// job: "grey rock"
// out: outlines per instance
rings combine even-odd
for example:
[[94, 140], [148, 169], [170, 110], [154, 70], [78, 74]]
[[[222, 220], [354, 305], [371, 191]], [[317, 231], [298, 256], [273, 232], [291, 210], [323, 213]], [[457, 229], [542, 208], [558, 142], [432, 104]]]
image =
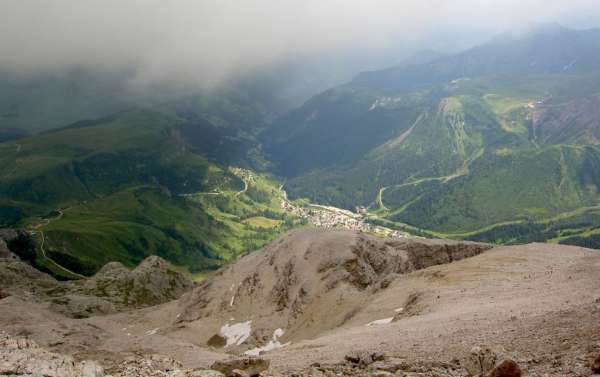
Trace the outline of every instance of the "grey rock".
[[228, 377], [239, 376], [239, 370], [250, 376], [258, 376], [263, 372], [268, 370], [270, 365], [270, 361], [261, 358], [247, 357], [232, 359], [221, 361], [217, 361], [211, 365], [211, 369], [222, 373]]
[[504, 360], [493, 368], [491, 372], [489, 373], [488, 377], [522, 377], [522, 372], [520, 368], [515, 361], [511, 360]]
[[351, 363], [356, 364], [361, 367], [365, 367], [370, 365], [377, 361], [380, 361], [384, 359], [384, 355], [377, 352], [363, 351], [356, 351], [352, 353], [345, 356], [345, 360]]
[[469, 374], [469, 376], [487, 376], [490, 371], [495, 367], [496, 363], [497, 357], [496, 353], [492, 351], [489, 347], [481, 347], [477, 346], [472, 348], [469, 354], [461, 363], [466, 370]]

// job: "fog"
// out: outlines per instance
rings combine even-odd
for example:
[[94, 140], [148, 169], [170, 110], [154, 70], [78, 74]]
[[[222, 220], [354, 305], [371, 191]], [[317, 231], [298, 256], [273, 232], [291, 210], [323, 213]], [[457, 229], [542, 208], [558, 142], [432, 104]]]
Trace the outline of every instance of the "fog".
[[600, 26], [600, 3], [596, 0], [306, 0], [173, 0], [169, 1], [159, 0], [0, 0], [0, 70], [5, 74], [27, 76], [42, 74], [59, 74], [76, 68], [102, 72], [129, 71], [132, 84], [140, 86], [169, 84], [208, 87], [216, 85], [229, 78], [285, 62], [307, 62], [316, 66], [322, 61], [341, 72], [378, 67], [391, 64], [417, 49], [456, 50], [480, 42], [494, 34], [505, 31], [519, 32], [539, 23], [556, 21], [566, 26], [582, 28]]

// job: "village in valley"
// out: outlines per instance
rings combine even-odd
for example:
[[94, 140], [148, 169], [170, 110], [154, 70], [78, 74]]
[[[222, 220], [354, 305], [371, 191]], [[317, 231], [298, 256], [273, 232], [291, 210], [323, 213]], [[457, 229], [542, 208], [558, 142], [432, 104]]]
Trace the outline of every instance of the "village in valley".
[[367, 222], [367, 209], [362, 206], [355, 207], [355, 212], [334, 207], [312, 204], [304, 206], [297, 205], [287, 200], [287, 196], [283, 190], [282, 209], [287, 212], [306, 220], [310, 224], [317, 227], [328, 229], [344, 229], [372, 233], [386, 237], [401, 238], [411, 237], [408, 233], [381, 226], [371, 224]]

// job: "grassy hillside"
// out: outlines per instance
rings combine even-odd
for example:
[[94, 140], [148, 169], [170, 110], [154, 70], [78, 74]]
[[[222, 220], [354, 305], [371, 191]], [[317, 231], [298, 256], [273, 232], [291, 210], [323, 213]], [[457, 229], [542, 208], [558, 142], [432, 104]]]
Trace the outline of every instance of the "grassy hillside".
[[[479, 233], [483, 240], [495, 240], [493, 235], [482, 230], [505, 223], [524, 222], [528, 224], [582, 208], [593, 206], [599, 201], [600, 151], [596, 136], [600, 130], [596, 118], [600, 74], [593, 73], [536, 75], [518, 78], [485, 77], [456, 80], [415, 92], [376, 91], [371, 88], [344, 87], [345, 103], [362, 103], [350, 113], [338, 114], [344, 110], [330, 104], [329, 96], [309, 102], [293, 116], [300, 120], [291, 131], [287, 125], [264, 136], [281, 147], [298, 143], [294, 154], [278, 152], [277, 146], [269, 149], [285, 175], [290, 176], [286, 188], [291, 197], [305, 197], [315, 202], [328, 203], [350, 209], [357, 205], [367, 205], [375, 219], [400, 228], [408, 226], [432, 235], [450, 236], [471, 232]], [[300, 170], [286, 170], [288, 166], [305, 159], [310, 162], [319, 151], [307, 155], [299, 152], [303, 147], [324, 149], [321, 153], [331, 153], [339, 148], [354, 158], [319, 159], [319, 164], [306, 165]], [[353, 138], [361, 146], [355, 149], [333, 139], [326, 146], [316, 142], [303, 142], [305, 135], [318, 133], [320, 129], [322, 133], [332, 132], [343, 133], [341, 140]], [[553, 239], [555, 234], [526, 226], [530, 233], [520, 238]], [[411, 115], [397, 111], [407, 98], [412, 98], [420, 112]], [[391, 119], [374, 125], [363, 121], [375, 111], [381, 112], [378, 119]], [[314, 114], [309, 120], [299, 114]], [[596, 233], [582, 232], [580, 238]], [[343, 122], [336, 123], [335, 111]], [[276, 139], [277, 135], [287, 135], [287, 139]], [[321, 114], [330, 114], [321, 121]], [[353, 127], [362, 128], [356, 133]]]
[[209, 117], [204, 109], [194, 102], [163, 106], [153, 110], [133, 110], [95, 121], [83, 121], [64, 128], [0, 144], [0, 226], [26, 225], [36, 233], [39, 249], [38, 264], [56, 274], [69, 276], [68, 270], [78, 274], [90, 275], [108, 261], [116, 260], [132, 267], [149, 254], [157, 254], [193, 272], [214, 268], [245, 251], [258, 247], [296, 223], [283, 215], [278, 198], [281, 194], [274, 182], [245, 170], [231, 168], [217, 162], [224, 155], [230, 156], [224, 162], [259, 167], [264, 163], [252, 153], [256, 145], [252, 143], [252, 124], [261, 117], [248, 108], [223, 104]]
[[[48, 224], [37, 229], [39, 242], [43, 231], [45, 239], [46, 256], [72, 271], [86, 275], [92, 274], [109, 261], [119, 261], [129, 266], [135, 266], [148, 255], [158, 255], [194, 273], [215, 268], [246, 251], [259, 248], [286, 230], [299, 224], [298, 220], [283, 213], [281, 209], [280, 192], [277, 186], [265, 177], [254, 175], [246, 190], [232, 185], [214, 187], [215, 191], [196, 193], [183, 196], [174, 195], [161, 186], [141, 186], [127, 189], [93, 201], [76, 205], [62, 210], [62, 216], [55, 217]], [[38, 257], [38, 263], [53, 270], [52, 264]]]

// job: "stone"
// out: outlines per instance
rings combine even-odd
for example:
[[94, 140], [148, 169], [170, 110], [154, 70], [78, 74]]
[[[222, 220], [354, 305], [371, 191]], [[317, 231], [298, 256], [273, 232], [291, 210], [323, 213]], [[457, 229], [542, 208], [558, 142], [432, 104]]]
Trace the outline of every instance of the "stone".
[[470, 376], [485, 376], [495, 367], [497, 358], [496, 354], [488, 347], [473, 347], [468, 355], [461, 363]]
[[231, 373], [231, 377], [250, 377], [247, 373], [243, 371], [238, 369], [234, 369]]
[[103, 368], [97, 363], [93, 361], [85, 360], [87, 361], [82, 361], [81, 365], [80, 366], [81, 372], [81, 376], [84, 377], [103, 377], [105, 376]]
[[224, 337], [219, 334], [215, 334], [207, 341], [207, 345], [211, 347], [217, 348], [221, 348], [225, 347], [226, 343], [226, 339]]
[[520, 368], [515, 361], [511, 360], [504, 360], [493, 369], [487, 377], [522, 377], [522, 372]]
[[345, 356], [345, 360], [351, 363], [356, 364], [361, 367], [365, 367], [372, 364], [377, 361], [380, 361], [384, 359], [384, 355], [376, 352], [364, 351], [356, 351], [352, 353]]
[[189, 371], [186, 375], [186, 377], [223, 377], [224, 375], [220, 372], [213, 370], [192, 370], [194, 371]]
[[410, 367], [409, 363], [403, 359], [394, 358], [390, 358], [383, 361], [377, 361], [373, 363], [370, 367], [375, 370], [379, 370], [394, 373], [400, 370], [405, 371], [409, 369]]
[[594, 361], [591, 366], [593, 373], [598, 374], [600, 374], [600, 354]]
[[0, 375], [14, 375], [18, 374], [18, 367], [16, 364], [6, 361], [2, 361], [4, 362], [0, 362]]
[[259, 376], [263, 372], [269, 369], [270, 361], [261, 358], [249, 357], [242, 358], [232, 359], [221, 361], [217, 361], [213, 363], [210, 369], [218, 371], [229, 377], [239, 376], [233, 372], [235, 371], [241, 371], [251, 377], [254, 376]]

